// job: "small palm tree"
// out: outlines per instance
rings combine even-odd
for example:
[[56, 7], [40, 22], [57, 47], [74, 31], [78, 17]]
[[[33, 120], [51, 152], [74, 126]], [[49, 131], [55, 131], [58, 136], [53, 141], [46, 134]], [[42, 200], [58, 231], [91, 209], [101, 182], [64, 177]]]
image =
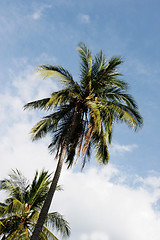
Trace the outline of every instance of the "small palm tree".
[[120, 78], [121, 74], [117, 70], [122, 61], [118, 56], [107, 60], [101, 51], [93, 59], [89, 50], [84, 43], [80, 43], [78, 47], [78, 51], [81, 59], [80, 78], [79, 82], [75, 81], [72, 76], [67, 70], [60, 66], [42, 65], [37, 69], [41, 76], [45, 79], [49, 77], [57, 78], [63, 84], [63, 89], [52, 93], [50, 97], [43, 99], [31, 102], [25, 105], [24, 108], [45, 110], [46, 111], [51, 110], [53, 112], [45, 117], [33, 127], [31, 132], [33, 141], [46, 136], [47, 133], [51, 133], [52, 139], [51, 144], [48, 146], [51, 152], [56, 151], [56, 157], [58, 158], [58, 162], [54, 177], [49, 191], [45, 201], [39, 218], [33, 234], [31, 238], [33, 240], [37, 240], [40, 233], [53, 197], [60, 174], [63, 162], [65, 161], [70, 168], [76, 161], [80, 157], [82, 157], [82, 169], [86, 162], [86, 160], [90, 158], [92, 146], [96, 151], [96, 155], [98, 163], [107, 164], [109, 159], [108, 145], [111, 141], [113, 125], [117, 122], [123, 122], [135, 130], [142, 126], [143, 120], [138, 110], [138, 106], [132, 96], [127, 93], [127, 83]]
[[[27, 180], [17, 169], [11, 173], [7, 179], [0, 181], [0, 190], [4, 190], [10, 195], [6, 199], [4, 203], [0, 202], [0, 217], [1, 215], [0, 224], [0, 236], [4, 236], [2, 239], [12, 240], [11, 239], [17, 240], [21, 239], [25, 240], [29, 240], [39, 216], [39, 212], [45, 199], [47, 193], [51, 182], [49, 173], [43, 170], [39, 175], [37, 171], [31, 185]], [[65, 237], [70, 235], [70, 229], [68, 224], [60, 214], [56, 212], [48, 213], [39, 239], [47, 240], [49, 239], [54, 240], [58, 240], [55, 236], [50, 229], [54, 229], [61, 233]], [[56, 190], [60, 190], [59, 186]]]

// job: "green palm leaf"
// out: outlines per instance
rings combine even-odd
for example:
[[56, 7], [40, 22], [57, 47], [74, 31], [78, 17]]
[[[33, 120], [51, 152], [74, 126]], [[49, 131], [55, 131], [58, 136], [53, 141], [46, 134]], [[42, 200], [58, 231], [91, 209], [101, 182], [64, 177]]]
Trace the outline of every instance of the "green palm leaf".
[[71, 74], [65, 69], [61, 66], [44, 65], [37, 67], [37, 72], [41, 77], [45, 79], [51, 77], [57, 78], [63, 85], [65, 87], [71, 87], [76, 85]]

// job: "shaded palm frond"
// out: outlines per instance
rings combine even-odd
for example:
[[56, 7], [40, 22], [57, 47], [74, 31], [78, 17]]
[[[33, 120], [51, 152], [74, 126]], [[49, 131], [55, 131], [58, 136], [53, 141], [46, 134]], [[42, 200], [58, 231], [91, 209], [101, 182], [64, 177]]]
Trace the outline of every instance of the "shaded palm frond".
[[116, 87], [110, 87], [110, 88], [104, 91], [103, 92], [103, 98], [105, 98], [109, 101], [113, 101], [115, 100], [119, 102], [120, 103], [126, 104], [128, 107], [132, 107], [133, 108], [138, 109], [137, 103], [136, 102], [132, 96], [121, 89]]
[[57, 131], [57, 127], [63, 125], [63, 119], [64, 119], [68, 118], [68, 114], [71, 110], [72, 112], [74, 107], [74, 102], [73, 104], [71, 104], [63, 106], [63, 105], [57, 108], [57, 112], [56, 110], [54, 113], [44, 117], [43, 120], [42, 120], [35, 125], [32, 129], [30, 133], [33, 141], [43, 137], [49, 132], [53, 133], [55, 130], [55, 132]]
[[49, 109], [47, 107], [47, 103], [49, 102], [50, 98], [45, 98], [43, 99], [27, 103], [28, 104], [24, 105], [24, 110], [29, 109], [34, 109], [45, 110]]
[[122, 61], [121, 57], [117, 57], [119, 56], [115, 57], [112, 57], [109, 61], [107, 65], [105, 67], [105, 71], [107, 71], [107, 73], [112, 73], [117, 71], [117, 69], [119, 66], [120, 65], [123, 63], [123, 59]]
[[60, 232], [61, 233], [63, 237], [69, 237], [70, 235], [70, 227], [68, 223], [63, 217], [62, 215], [56, 212], [52, 212], [54, 213], [49, 213], [47, 216], [45, 223], [46, 226], [51, 226], [52, 228], [56, 228], [57, 232]]
[[48, 174], [48, 171], [42, 170], [38, 177], [38, 172], [37, 170], [31, 186], [30, 188], [28, 200], [28, 205], [29, 203], [30, 208], [34, 208], [39, 209], [42, 205], [45, 199], [47, 193], [49, 189], [49, 186], [51, 182], [50, 176], [51, 178], [51, 174]]
[[68, 168], [72, 166], [72, 165], [76, 163], [76, 159], [74, 162], [74, 158], [76, 154], [76, 149], [77, 149], [79, 153], [78, 152], [79, 157], [81, 152], [82, 147], [83, 139], [85, 135], [85, 122], [77, 116], [77, 121], [75, 121], [75, 125], [74, 130], [72, 134], [71, 136], [70, 134], [69, 141], [67, 147], [67, 154], [66, 163], [68, 164]]
[[22, 202], [24, 201], [25, 193], [28, 187], [28, 183], [26, 179], [21, 173], [21, 172], [16, 169], [17, 170], [12, 170], [12, 174], [11, 172], [9, 176], [10, 177], [9, 179], [5, 179], [0, 181], [0, 190], [4, 190], [9, 193], [11, 193], [9, 194]]

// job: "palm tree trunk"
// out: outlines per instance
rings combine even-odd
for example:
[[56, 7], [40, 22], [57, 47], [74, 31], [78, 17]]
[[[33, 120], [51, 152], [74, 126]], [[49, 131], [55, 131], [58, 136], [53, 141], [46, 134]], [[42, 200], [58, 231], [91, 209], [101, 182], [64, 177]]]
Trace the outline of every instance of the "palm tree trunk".
[[58, 162], [54, 176], [49, 190], [47, 196], [45, 200], [42, 208], [37, 222], [33, 233], [30, 239], [31, 240], [39, 240], [39, 237], [42, 230], [43, 225], [49, 210], [52, 200], [54, 194], [57, 186], [60, 175], [62, 168], [63, 163], [65, 158], [66, 151], [66, 147], [63, 147], [63, 149]]

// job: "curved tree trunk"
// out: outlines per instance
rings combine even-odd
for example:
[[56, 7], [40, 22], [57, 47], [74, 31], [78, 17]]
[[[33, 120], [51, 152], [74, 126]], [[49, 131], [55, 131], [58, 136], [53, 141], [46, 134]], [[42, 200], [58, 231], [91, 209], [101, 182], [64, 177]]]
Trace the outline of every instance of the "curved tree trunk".
[[58, 162], [54, 176], [49, 190], [47, 196], [45, 200], [39, 216], [39, 218], [37, 222], [33, 233], [30, 239], [33, 240], [39, 240], [39, 237], [42, 230], [43, 225], [49, 210], [52, 200], [54, 194], [57, 186], [60, 175], [62, 168], [63, 163], [65, 158], [66, 151], [66, 147], [64, 147], [62, 151], [61, 155]]

